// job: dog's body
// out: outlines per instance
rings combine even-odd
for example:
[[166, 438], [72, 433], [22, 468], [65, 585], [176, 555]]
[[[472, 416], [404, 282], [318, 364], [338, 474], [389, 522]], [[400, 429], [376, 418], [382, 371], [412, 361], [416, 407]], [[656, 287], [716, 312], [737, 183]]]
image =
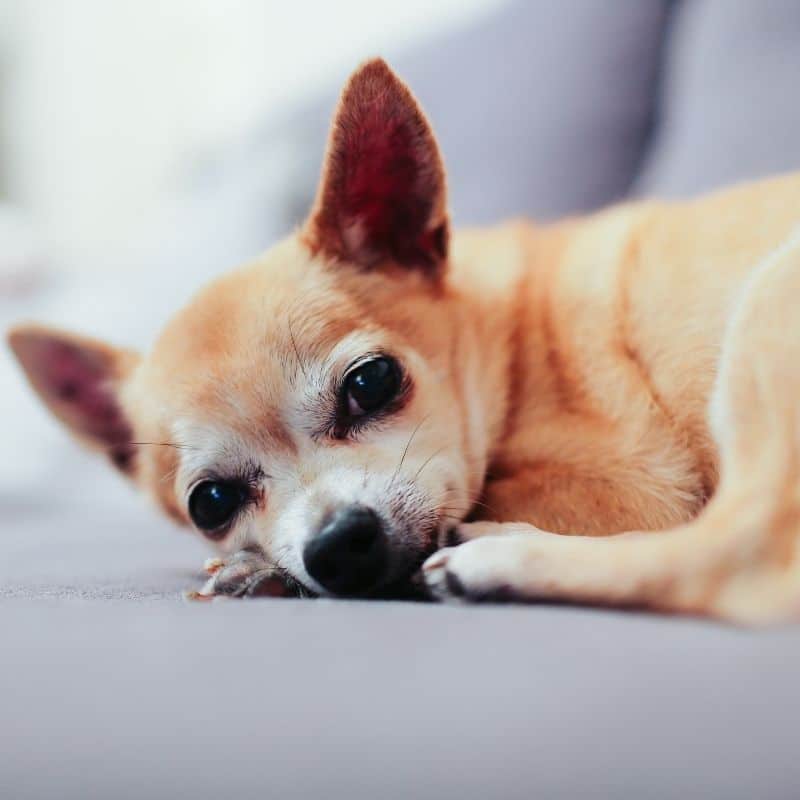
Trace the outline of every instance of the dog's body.
[[[800, 175], [758, 183], [683, 204], [637, 203], [547, 227], [518, 223], [456, 234], [449, 249], [443, 173], [433, 137], [410, 95], [382, 62], [371, 62], [353, 77], [340, 106], [317, 204], [304, 228], [254, 264], [219, 280], [174, 319], [147, 360], [34, 327], [12, 333], [12, 343], [32, 382], [57, 415], [153, 494], [173, 517], [205, 530], [224, 554], [247, 553], [215, 564], [209, 592], [246, 592], [267, 576], [326, 595], [386, 593], [408, 580], [420, 562], [444, 542], [466, 542], [430, 555], [423, 571], [437, 596], [536, 598], [642, 605], [753, 620], [784, 618], [800, 611], [800, 317], [800, 238], [791, 238], [800, 218]], [[224, 508], [236, 508], [224, 526], [208, 527]]]
[[[505, 428], [493, 450], [483, 498], [493, 511], [477, 509], [480, 516], [510, 521], [524, 519], [547, 531], [601, 535], [635, 529], [661, 529], [688, 521], [702, 509], [718, 484], [719, 456], [709, 424], [709, 406], [727, 326], [743, 286], [762, 262], [799, 226], [795, 206], [800, 200], [800, 175], [733, 188], [687, 204], [636, 203], [546, 228], [520, 224], [454, 238], [453, 281], [474, 297], [473, 319], [499, 315], [507, 324], [493, 344], [505, 342], [502, 354], [495, 349], [485, 360], [509, 358], [510, 372], [497, 377], [496, 388], [508, 393], [510, 411], [503, 414]], [[488, 306], [480, 304], [486, 276], [503, 287]]]

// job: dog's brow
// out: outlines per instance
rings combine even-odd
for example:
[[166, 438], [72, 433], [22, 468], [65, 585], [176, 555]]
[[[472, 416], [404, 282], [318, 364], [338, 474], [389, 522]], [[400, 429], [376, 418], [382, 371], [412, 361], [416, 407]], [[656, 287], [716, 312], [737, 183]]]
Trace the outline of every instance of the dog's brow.
[[380, 350], [379, 340], [375, 333], [357, 331], [347, 335], [333, 344], [322, 354], [313, 359], [305, 359], [305, 385], [301, 387], [302, 406], [313, 407], [319, 399], [330, 387], [332, 378], [340, 375], [349, 364], [369, 353]]
[[366, 354], [380, 349], [379, 338], [375, 332], [355, 331], [340, 339], [330, 350], [326, 358], [327, 363], [332, 369], [343, 363], [347, 363]]
[[173, 426], [173, 439], [181, 445], [179, 463], [176, 473], [176, 483], [181, 493], [185, 493], [191, 485], [204, 475], [213, 474], [228, 476], [238, 476], [253, 466], [252, 458], [247, 457], [248, 451], [244, 443], [229, 431], [224, 431], [208, 425], [200, 425], [184, 419], [176, 421]]

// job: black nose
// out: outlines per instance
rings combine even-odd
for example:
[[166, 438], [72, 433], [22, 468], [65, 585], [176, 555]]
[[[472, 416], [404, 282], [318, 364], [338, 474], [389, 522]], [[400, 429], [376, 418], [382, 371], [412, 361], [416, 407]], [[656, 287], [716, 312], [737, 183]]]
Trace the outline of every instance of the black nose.
[[304, 564], [309, 574], [328, 591], [338, 595], [357, 595], [367, 591], [379, 583], [384, 574], [388, 559], [388, 542], [379, 518], [372, 510], [359, 506], [349, 506], [339, 510], [326, 520], [322, 527], [306, 546], [303, 553]]

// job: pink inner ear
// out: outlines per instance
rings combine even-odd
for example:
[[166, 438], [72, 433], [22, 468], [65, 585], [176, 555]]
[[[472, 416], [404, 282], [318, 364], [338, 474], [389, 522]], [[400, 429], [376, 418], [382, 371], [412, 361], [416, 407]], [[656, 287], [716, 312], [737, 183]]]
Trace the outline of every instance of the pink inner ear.
[[395, 232], [419, 230], [424, 224], [430, 210], [430, 201], [417, 196], [415, 191], [419, 167], [414, 150], [414, 145], [408, 122], [395, 116], [379, 100], [360, 121], [357, 127], [346, 134], [347, 140], [343, 145], [345, 179], [343, 183], [342, 216], [358, 217], [374, 237], [389, 238]]
[[55, 408], [78, 433], [96, 440], [112, 449], [115, 459], [124, 460], [124, 456], [116, 454], [118, 448], [121, 454], [130, 444], [132, 433], [118, 404], [113, 385], [113, 362], [107, 354], [90, 350], [66, 341], [51, 339], [40, 339], [35, 345], [35, 378], [40, 388], [51, 401]]
[[433, 267], [446, 257], [447, 237], [444, 203], [444, 177], [437, 147], [429, 127], [411, 95], [383, 62], [369, 62], [353, 77], [344, 94], [333, 130], [315, 223], [316, 246], [330, 255], [368, 266], [388, 258], [405, 265]]
[[339, 220], [344, 232], [351, 226], [355, 226], [364, 252], [352, 254], [360, 261], [388, 254], [401, 263], [419, 261], [425, 266], [433, 260], [428, 250], [430, 243], [424, 237], [431, 235], [426, 229], [431, 214], [436, 188], [430, 178], [431, 165], [424, 162], [428, 156], [421, 140], [421, 132], [414, 129], [416, 120], [387, 106], [388, 99], [384, 97], [376, 101], [352, 129], [346, 131], [341, 153], [342, 180], [339, 213]]

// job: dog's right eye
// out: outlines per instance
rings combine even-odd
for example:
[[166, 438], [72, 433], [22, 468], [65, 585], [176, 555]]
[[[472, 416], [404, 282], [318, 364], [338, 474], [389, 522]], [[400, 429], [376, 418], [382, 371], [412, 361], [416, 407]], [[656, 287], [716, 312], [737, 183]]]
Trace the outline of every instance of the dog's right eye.
[[189, 513], [194, 524], [210, 538], [222, 538], [227, 532], [228, 524], [247, 501], [248, 495], [247, 488], [240, 483], [231, 481], [203, 481], [194, 488], [189, 499]]
[[401, 382], [399, 367], [394, 359], [384, 356], [380, 356], [364, 362], [350, 372], [345, 379], [344, 398], [346, 413], [351, 417], [356, 418], [373, 413], [384, 407], [397, 396]]

